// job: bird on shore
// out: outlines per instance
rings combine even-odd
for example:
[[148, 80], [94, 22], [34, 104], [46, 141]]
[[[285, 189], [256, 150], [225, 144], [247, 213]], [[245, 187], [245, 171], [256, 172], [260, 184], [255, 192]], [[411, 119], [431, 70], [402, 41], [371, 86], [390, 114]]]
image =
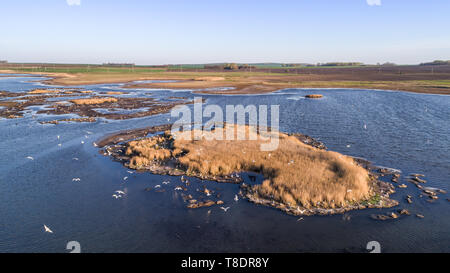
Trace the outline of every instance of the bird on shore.
[[52, 233], [54, 232], [48, 227], [44, 224], [44, 228], [45, 232]]
[[27, 156], [29, 157], [25, 157], [30, 160], [34, 160], [34, 158], [30, 156]]
[[79, 178], [73, 178], [72, 181], [77, 182], [81, 181], [81, 179]]
[[224, 208], [226, 207], [221, 207], [219, 208], [225, 211], [223, 212], [227, 212], [230, 207], [228, 207]]
[[298, 207], [297, 206], [297, 211], [301, 214], [305, 214], [303, 213], [307, 210], [302, 210]]

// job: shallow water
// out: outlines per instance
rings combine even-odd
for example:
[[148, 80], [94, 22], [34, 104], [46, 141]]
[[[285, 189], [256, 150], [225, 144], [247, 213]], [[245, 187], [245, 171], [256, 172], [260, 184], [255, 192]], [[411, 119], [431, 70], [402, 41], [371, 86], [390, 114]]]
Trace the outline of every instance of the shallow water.
[[[282, 131], [304, 133], [323, 141], [329, 149], [353, 156], [363, 157], [379, 165], [400, 169], [404, 173], [400, 182], [408, 185], [408, 189], [398, 189], [393, 198], [400, 201], [400, 208], [408, 208], [412, 214], [419, 213], [425, 215], [424, 220], [409, 215], [393, 221], [375, 221], [370, 218], [371, 214], [392, 211], [375, 209], [348, 212], [351, 221], [343, 221], [342, 215], [305, 217], [302, 221], [274, 209], [255, 205], [244, 200], [233, 201], [239, 186], [192, 179], [192, 191], [204, 184], [209, 188], [221, 192], [226, 205], [231, 208], [226, 213], [217, 207], [188, 210], [174, 187], [181, 184], [179, 177], [168, 177], [142, 173], [129, 174], [123, 166], [99, 154], [92, 143], [106, 134], [129, 128], [137, 128], [167, 123], [170, 114], [120, 121], [101, 120], [94, 123], [74, 123], [54, 125], [41, 125], [39, 121], [50, 120], [49, 116], [28, 114], [22, 119], [12, 120], [0, 119], [0, 246], [0, 252], [64, 252], [68, 241], [79, 241], [83, 252], [341, 252], [346, 251], [363, 252], [368, 241], [379, 241], [384, 252], [450, 252], [450, 218], [448, 194], [442, 195], [434, 204], [418, 197], [419, 193], [413, 185], [403, 180], [408, 173], [424, 173], [428, 181], [427, 186], [450, 190], [450, 96], [433, 95], [367, 90], [326, 89], [310, 91], [299, 89], [288, 89], [271, 94], [244, 96], [227, 96], [203, 95], [208, 104], [280, 104], [280, 127]], [[33, 81], [44, 79], [37, 77], [0, 78], [0, 90], [23, 92], [43, 86]], [[135, 96], [144, 95], [164, 100], [171, 96], [193, 97], [190, 91], [151, 90], [126, 90]], [[76, 86], [100, 92], [123, 90], [119, 84]], [[318, 100], [301, 99], [307, 93], [321, 93], [325, 98]], [[167, 191], [160, 193], [143, 190], [159, 184]], [[111, 196], [117, 189], [127, 192], [123, 199], [115, 199]], [[412, 194], [414, 203], [409, 206], [404, 200], [406, 194]], [[44, 223], [55, 232], [50, 234], [43, 231]], [[172, 181], [169, 185], [161, 185], [166, 180]], [[71, 180], [80, 177], [79, 183]]]

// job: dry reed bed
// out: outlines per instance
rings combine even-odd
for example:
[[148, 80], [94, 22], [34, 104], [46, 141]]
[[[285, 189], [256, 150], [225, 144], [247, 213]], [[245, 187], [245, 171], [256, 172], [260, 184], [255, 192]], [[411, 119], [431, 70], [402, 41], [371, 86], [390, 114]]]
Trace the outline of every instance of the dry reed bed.
[[[240, 172], [254, 172], [261, 173], [265, 179], [261, 185], [248, 186], [244, 185], [245, 195], [253, 202], [276, 206], [295, 214], [294, 208], [299, 212], [301, 207], [306, 209], [317, 208], [327, 209], [344, 208], [382, 207], [395, 205], [387, 199], [392, 188], [379, 187], [379, 182], [367, 170], [357, 164], [353, 158], [335, 152], [318, 149], [302, 143], [297, 137], [278, 132], [279, 144], [277, 149], [269, 152], [261, 151], [260, 145], [268, 141], [260, 138], [260, 134], [246, 126], [237, 126], [227, 124], [226, 129], [233, 129], [243, 130], [248, 137], [244, 140], [211, 140], [213, 135], [224, 135], [224, 129], [219, 128], [212, 132], [187, 131], [176, 133], [172, 135], [168, 131], [164, 135], [132, 141], [127, 144], [125, 155], [129, 157], [128, 167], [135, 169], [141, 169], [152, 170], [157, 165], [165, 166], [174, 164], [185, 171], [186, 175], [212, 179]], [[203, 134], [196, 140], [191, 140], [195, 133]], [[248, 140], [251, 135], [259, 140]]]
[[107, 97], [105, 98], [100, 97], [96, 98], [91, 98], [79, 99], [71, 100], [72, 103], [79, 105], [90, 105], [97, 104], [110, 103], [114, 103], [118, 101], [116, 98]]

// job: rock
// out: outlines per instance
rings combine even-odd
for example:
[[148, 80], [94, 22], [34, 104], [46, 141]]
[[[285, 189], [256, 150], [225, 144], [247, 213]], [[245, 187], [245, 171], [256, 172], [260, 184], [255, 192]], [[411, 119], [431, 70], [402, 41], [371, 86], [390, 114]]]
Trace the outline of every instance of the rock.
[[407, 198], [407, 201], [410, 205], [412, 203], [412, 199], [411, 198]]
[[434, 195], [430, 195], [429, 197], [434, 200], [437, 200], [438, 198], [438, 196]]
[[431, 196], [437, 195], [436, 194], [436, 193], [432, 191], [428, 190], [424, 189], [426, 190], [423, 190], [423, 192]]
[[188, 205], [187, 207], [189, 208], [193, 208], [208, 207], [212, 206], [216, 204], [216, 202], [210, 200], [206, 200], [208, 201], [193, 203]]
[[402, 209], [397, 211], [402, 215], [410, 215], [410, 212], [406, 209]]
[[397, 179], [400, 178], [401, 175], [397, 173], [392, 176]]
[[401, 188], [407, 188], [407, 185], [403, 184], [402, 184], [397, 187]]
[[414, 173], [412, 174], [410, 174], [410, 176], [417, 177], [423, 177], [426, 175]]
[[371, 216], [373, 219], [385, 221], [386, 220], [391, 219], [390, 217], [386, 215], [381, 215], [382, 214], [378, 215], [371, 215]]
[[416, 214], [416, 217], [423, 219], [424, 217], [424, 215], [418, 214]]
[[152, 190], [152, 188], [150, 187], [146, 187], [148, 188], [143, 189], [148, 192]]
[[391, 182], [398, 183], [398, 178], [395, 178], [395, 177], [390, 180], [393, 181]]
[[215, 203], [218, 205], [224, 204], [225, 203], [221, 200], [219, 200]]
[[187, 201], [191, 204], [197, 203], [197, 200], [196, 199], [192, 199]]
[[398, 215], [396, 213], [392, 212], [392, 214], [391, 212], [389, 216], [394, 219], [398, 218]]
[[420, 183], [425, 183], [428, 181], [419, 178], [417, 177], [413, 177], [412, 180], [413, 180]]
[[309, 98], [316, 99], [321, 98], [324, 96], [320, 94], [309, 94], [304, 97]]

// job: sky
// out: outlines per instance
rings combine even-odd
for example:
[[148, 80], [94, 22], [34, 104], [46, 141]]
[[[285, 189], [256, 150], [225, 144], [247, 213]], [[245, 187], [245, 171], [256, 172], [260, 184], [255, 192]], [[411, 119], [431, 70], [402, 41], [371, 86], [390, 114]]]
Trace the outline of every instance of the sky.
[[345, 61], [358, 61], [371, 64], [389, 62], [400, 64], [412, 64], [440, 59], [450, 60], [450, 1], [444, 0], [219, 0], [2, 0], [0, 4], [0, 59], [15, 62], [87, 63], [122, 62], [153, 65], [162, 64], [235, 62], [246, 63], [268, 62], [307, 63]]

